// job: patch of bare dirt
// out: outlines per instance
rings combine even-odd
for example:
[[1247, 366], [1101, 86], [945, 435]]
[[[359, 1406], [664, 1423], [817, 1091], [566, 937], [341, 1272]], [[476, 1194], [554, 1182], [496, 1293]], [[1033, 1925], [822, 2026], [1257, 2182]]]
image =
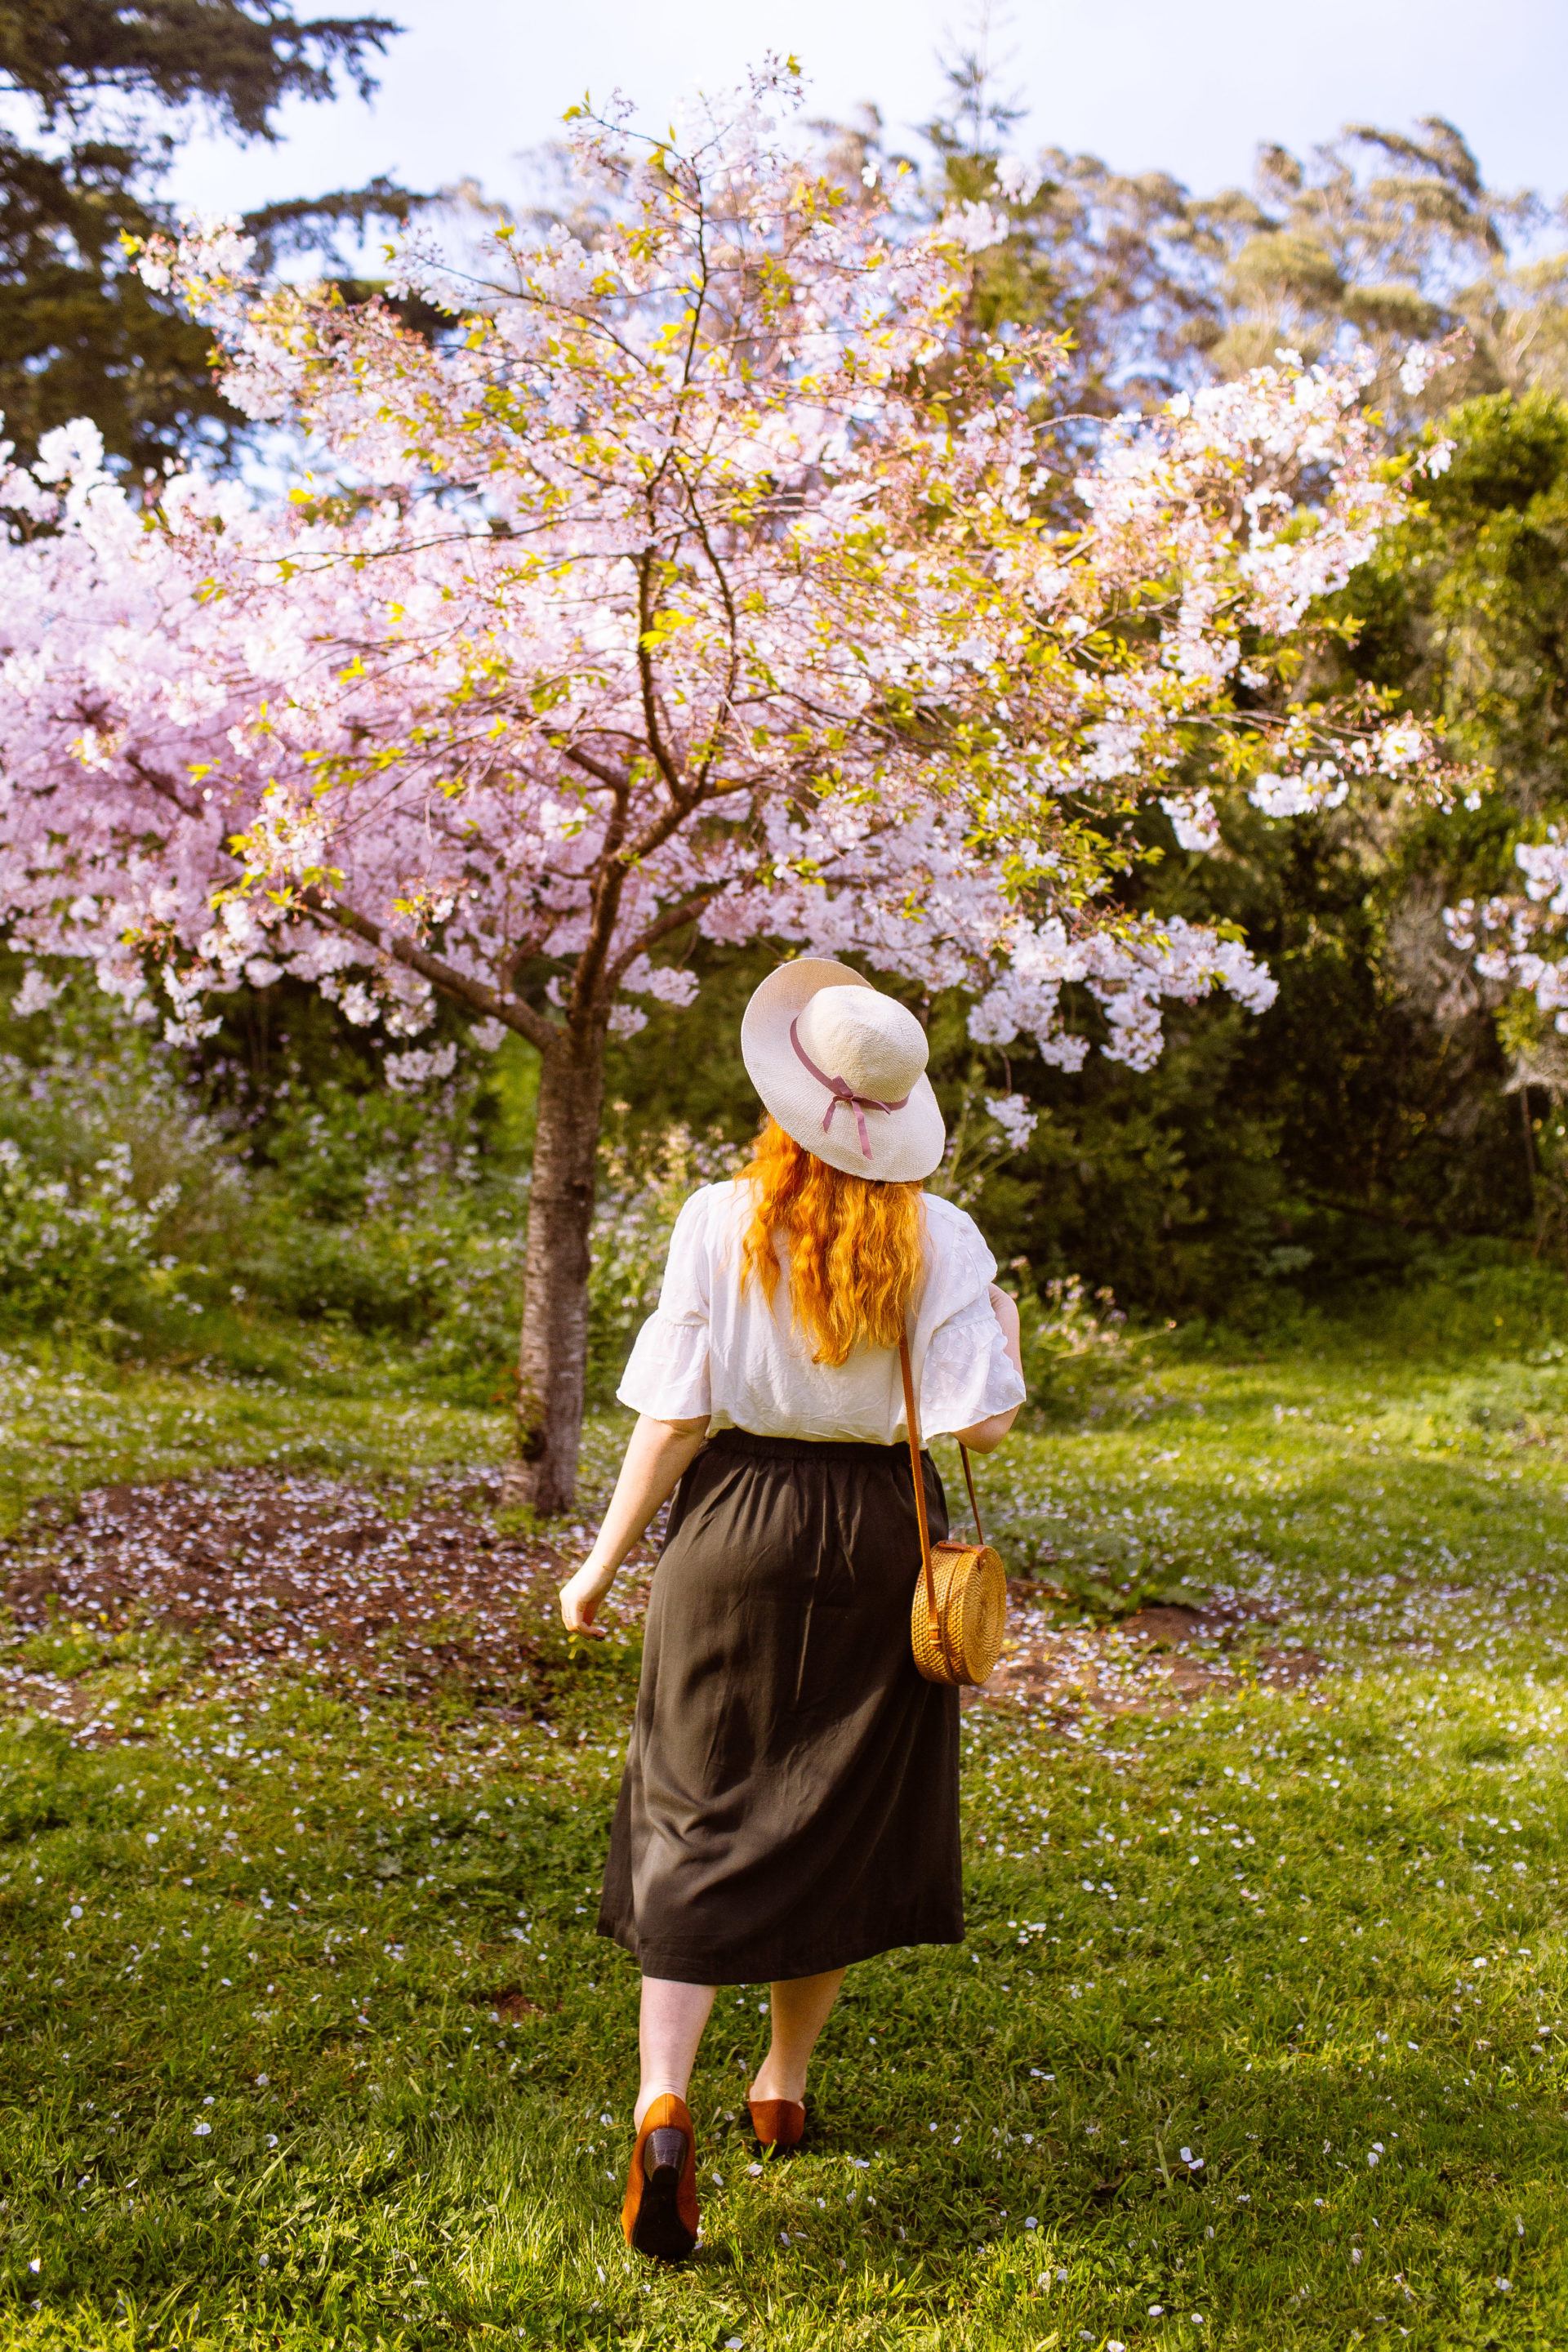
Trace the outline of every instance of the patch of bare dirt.
[[[77, 1624], [103, 1637], [149, 1622], [192, 1640], [226, 1683], [244, 1684], [270, 1668], [305, 1669], [351, 1696], [418, 1698], [446, 1689], [500, 1709], [536, 1703], [538, 1643], [570, 1559], [548, 1541], [498, 1533], [491, 1515], [498, 1486], [494, 1474], [425, 1486], [409, 1507], [325, 1475], [247, 1470], [151, 1486], [115, 1486], [85, 1494], [76, 1518], [0, 1543], [0, 1601], [20, 1639]], [[1317, 1654], [1285, 1642], [1259, 1644], [1268, 1608], [1241, 1594], [1215, 1594], [1198, 1608], [1148, 1605], [1115, 1625], [1054, 1622], [1044, 1602], [1066, 1597], [1021, 1579], [1009, 1583], [1008, 1629], [1001, 1663], [985, 1689], [964, 1699], [1065, 1712], [1168, 1706], [1235, 1686], [1247, 1675], [1280, 1688], [1300, 1685], [1324, 1671]], [[75, 1667], [24, 1659], [0, 1665], [0, 1686], [11, 1699], [106, 1738], [123, 1732], [127, 1720], [89, 1722], [97, 1702], [73, 1675], [98, 1661], [89, 1646]], [[651, 1561], [635, 1558], [603, 1620], [612, 1630], [637, 1622], [646, 1606]]]
[[964, 1694], [973, 1703], [1014, 1704], [1066, 1713], [1089, 1708], [1106, 1714], [1173, 1706], [1236, 1687], [1247, 1677], [1270, 1687], [1296, 1687], [1322, 1674], [1325, 1663], [1316, 1653], [1283, 1643], [1261, 1646], [1254, 1638], [1260, 1627], [1278, 1622], [1270, 1605], [1242, 1594], [1215, 1593], [1196, 1608], [1164, 1603], [1147, 1605], [1116, 1623], [1053, 1622], [1043, 1603], [1058, 1596], [1026, 1580], [1010, 1580], [1007, 1631], [999, 1664], [983, 1691]]
[[514, 1987], [494, 1993], [481, 1993], [470, 1997], [476, 2005], [487, 2011], [492, 2022], [520, 2024], [529, 2018], [545, 2014], [542, 2005], [525, 1995], [521, 1990]]
[[[542, 1610], [565, 1568], [552, 1545], [499, 1534], [475, 1506], [492, 1502], [492, 1481], [425, 1489], [405, 1514], [363, 1489], [310, 1475], [243, 1471], [153, 1486], [113, 1486], [86, 1493], [74, 1521], [0, 1543], [0, 1599], [23, 1636], [74, 1622], [105, 1633], [148, 1622], [194, 1639], [225, 1676], [243, 1680], [263, 1668], [309, 1667], [353, 1692], [417, 1696], [457, 1684], [476, 1697], [502, 1701], [524, 1682]], [[18, 1668], [8, 1679], [18, 1689], [29, 1680]]]

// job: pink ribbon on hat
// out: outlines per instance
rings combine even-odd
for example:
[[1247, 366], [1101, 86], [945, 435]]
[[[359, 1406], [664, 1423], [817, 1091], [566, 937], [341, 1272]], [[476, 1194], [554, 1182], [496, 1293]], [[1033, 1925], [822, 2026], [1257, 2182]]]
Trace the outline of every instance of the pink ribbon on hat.
[[911, 1097], [909, 1094], [891, 1102], [857, 1093], [841, 1076], [831, 1076], [818, 1067], [802, 1046], [797, 1034], [797, 1020], [791, 1020], [789, 1036], [795, 1055], [810, 1074], [829, 1091], [830, 1098], [822, 1121], [823, 1132], [830, 1133], [833, 1118], [841, 1105], [853, 1110], [863, 1156], [869, 1160], [873, 1155], [864, 1111], [872, 1108], [889, 1113], [905, 1108]]

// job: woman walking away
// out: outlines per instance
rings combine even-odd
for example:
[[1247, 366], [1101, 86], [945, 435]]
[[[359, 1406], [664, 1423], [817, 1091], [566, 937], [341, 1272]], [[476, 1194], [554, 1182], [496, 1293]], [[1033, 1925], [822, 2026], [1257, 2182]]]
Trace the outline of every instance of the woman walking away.
[[[920, 1428], [985, 1451], [1007, 1434], [1024, 1396], [1015, 1304], [992, 1284], [996, 1264], [968, 1215], [921, 1189], [944, 1149], [942, 1120], [925, 1073], [927, 1041], [913, 1014], [839, 963], [805, 958], [775, 970], [752, 996], [742, 1026], [744, 1062], [768, 1113], [752, 1161], [736, 1181], [702, 1187], [684, 1206], [673, 1234], [659, 1305], [638, 1336], [618, 1395], [639, 1414], [607, 1514], [589, 1558], [561, 1591], [566, 1627], [586, 1633], [619, 1566], [673, 1490], [668, 1533], [653, 1583], [636, 1718], [610, 1844], [599, 1926], [641, 1964], [641, 2081], [623, 2227], [642, 2253], [679, 2260], [697, 2243], [695, 2137], [685, 2095], [717, 1985], [771, 1983], [772, 2042], [748, 2096], [756, 2139], [781, 2151], [803, 2137], [807, 2063], [849, 1965], [895, 1946], [962, 1941], [957, 1688], [922, 1680], [910, 1654], [910, 1607], [921, 1557], [899, 1348], [907, 1337]], [[945, 1503], [934, 1466], [921, 1457], [931, 1535], [946, 1533]]]

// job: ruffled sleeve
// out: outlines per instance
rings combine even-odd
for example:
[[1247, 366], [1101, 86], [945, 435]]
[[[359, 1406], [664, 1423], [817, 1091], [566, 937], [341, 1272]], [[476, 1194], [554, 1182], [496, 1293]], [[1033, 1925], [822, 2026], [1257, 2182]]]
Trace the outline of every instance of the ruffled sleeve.
[[922, 1437], [958, 1432], [1023, 1403], [1027, 1391], [1010, 1358], [988, 1296], [997, 1264], [972, 1219], [951, 1203], [932, 1199], [927, 1202], [931, 1248], [931, 1268], [916, 1324], [916, 1344], [923, 1343], [920, 1359], [919, 1405]]
[[619, 1401], [638, 1412], [663, 1421], [705, 1420], [710, 1413], [710, 1260], [707, 1211], [710, 1188], [704, 1188], [684, 1203], [672, 1234], [658, 1307], [640, 1329], [616, 1392]]

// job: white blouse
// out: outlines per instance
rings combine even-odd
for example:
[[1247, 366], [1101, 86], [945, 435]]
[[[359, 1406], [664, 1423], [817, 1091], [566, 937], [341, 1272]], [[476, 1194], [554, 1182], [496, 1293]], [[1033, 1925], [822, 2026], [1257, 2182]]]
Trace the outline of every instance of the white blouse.
[[[728, 1181], [701, 1188], [684, 1204], [672, 1234], [658, 1307], [639, 1332], [616, 1395], [637, 1412], [665, 1421], [708, 1420], [712, 1430], [732, 1425], [759, 1434], [891, 1444], [906, 1434], [898, 1350], [858, 1345], [840, 1367], [816, 1363], [790, 1311], [786, 1256], [772, 1307], [757, 1281], [741, 1286], [742, 1249], [752, 1204], [749, 1184]], [[963, 1429], [1023, 1402], [1026, 1388], [1009, 1356], [987, 1294], [997, 1264], [968, 1213], [938, 1196], [926, 1194], [925, 1270], [909, 1337], [922, 1438]]]

